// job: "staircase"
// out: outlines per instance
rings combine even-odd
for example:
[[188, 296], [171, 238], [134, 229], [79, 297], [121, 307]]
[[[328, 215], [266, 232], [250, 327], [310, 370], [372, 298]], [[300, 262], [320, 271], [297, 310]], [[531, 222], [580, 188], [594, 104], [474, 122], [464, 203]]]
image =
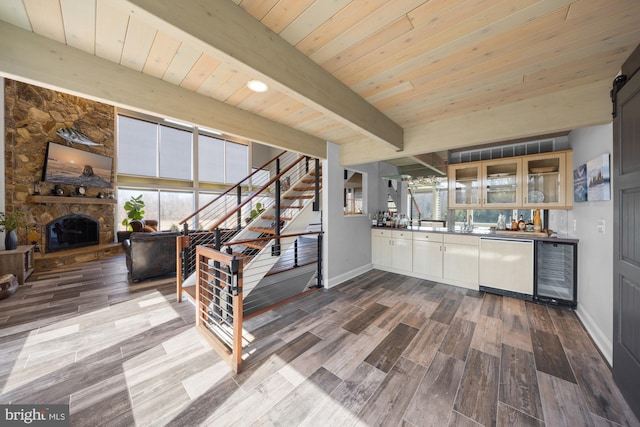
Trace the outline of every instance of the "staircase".
[[[284, 152], [226, 191], [210, 203], [181, 222], [184, 235], [178, 238], [178, 300], [181, 300], [183, 290], [196, 283], [194, 275], [196, 259], [195, 248], [199, 245], [204, 245], [235, 256], [243, 260], [243, 294], [246, 299], [286, 252], [291, 250], [299, 236], [306, 235], [309, 225], [318, 215], [320, 189], [320, 175], [319, 160]], [[200, 230], [189, 230], [189, 224]]]

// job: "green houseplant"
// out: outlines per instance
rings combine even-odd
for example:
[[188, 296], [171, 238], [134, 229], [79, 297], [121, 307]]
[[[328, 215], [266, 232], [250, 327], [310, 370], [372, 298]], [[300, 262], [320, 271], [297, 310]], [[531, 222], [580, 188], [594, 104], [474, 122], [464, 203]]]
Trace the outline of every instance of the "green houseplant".
[[5, 233], [5, 250], [12, 250], [17, 248], [17, 234], [16, 230], [20, 227], [26, 227], [27, 223], [24, 219], [24, 212], [16, 211], [10, 212], [0, 212], [0, 226]]
[[250, 217], [245, 219], [246, 224], [248, 224], [254, 219], [258, 217], [264, 210], [263, 205], [259, 202], [257, 202], [254, 209], [250, 210]]
[[127, 213], [127, 215], [123, 220], [121, 224], [128, 230], [130, 229], [130, 222], [134, 220], [142, 220], [145, 212], [144, 210], [145, 204], [142, 199], [143, 195], [142, 194], [136, 197], [133, 196], [124, 204], [124, 208]]

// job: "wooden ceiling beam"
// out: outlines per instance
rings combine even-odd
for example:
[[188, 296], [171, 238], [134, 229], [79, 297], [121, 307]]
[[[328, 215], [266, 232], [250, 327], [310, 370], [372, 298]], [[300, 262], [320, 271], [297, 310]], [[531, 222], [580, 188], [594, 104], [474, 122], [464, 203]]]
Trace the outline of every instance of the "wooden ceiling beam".
[[439, 156], [435, 153], [425, 153], [412, 156], [416, 161], [426, 167], [431, 169], [435, 172], [443, 176], [447, 176], [447, 161]]
[[331, 118], [378, 141], [385, 143], [397, 151], [403, 149], [403, 129], [384, 114], [371, 105], [352, 90], [231, 1], [182, 0], [178, 8], [174, 0], [118, 0], [129, 7], [130, 11], [160, 29], [182, 40], [195, 43], [212, 56], [222, 58], [248, 74], [262, 79], [284, 93], [306, 104], [318, 109]]
[[[511, 140], [521, 138], [531, 138], [541, 135], [573, 130], [579, 128], [607, 123], [611, 122], [611, 103], [609, 97], [612, 77], [606, 79], [518, 101], [433, 122], [423, 125], [405, 129], [405, 147], [403, 157]], [[398, 154], [386, 146], [365, 141], [342, 144], [340, 148], [340, 161], [343, 166], [399, 158]]]
[[0, 74], [6, 77], [144, 113], [169, 118], [218, 130], [229, 135], [321, 158], [326, 158], [326, 141], [257, 115], [152, 77], [38, 35], [7, 23], [0, 21]]

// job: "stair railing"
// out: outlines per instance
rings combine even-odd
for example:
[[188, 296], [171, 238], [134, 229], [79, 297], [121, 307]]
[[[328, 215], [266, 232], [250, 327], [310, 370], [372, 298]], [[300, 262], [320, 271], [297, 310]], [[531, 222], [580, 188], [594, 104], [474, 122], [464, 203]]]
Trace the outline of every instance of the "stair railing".
[[283, 163], [288, 164], [298, 159], [298, 155], [290, 152], [282, 152], [254, 171], [241, 181], [230, 187], [211, 201], [178, 223], [185, 229], [185, 234], [189, 232], [190, 220], [198, 222], [190, 225], [196, 230], [204, 229], [207, 223], [211, 222], [220, 217], [225, 216], [229, 209], [241, 203], [243, 199], [252, 197], [255, 187], [260, 188], [273, 176], [277, 175], [277, 169], [278, 165]]
[[[246, 178], [229, 189], [208, 204], [179, 223], [183, 225], [183, 236], [177, 237], [177, 299], [181, 302], [182, 294], [182, 281], [195, 271], [195, 247], [199, 245], [205, 245], [216, 248], [220, 248], [222, 244], [232, 239], [244, 228], [241, 222], [243, 217], [249, 219], [258, 202], [262, 203], [263, 211], [275, 203], [279, 204], [281, 188], [284, 182], [285, 191], [289, 189], [291, 182], [295, 183], [310, 170], [310, 158], [293, 153], [285, 152], [275, 157], [262, 167], [262, 180], [255, 179], [260, 170], [256, 170]], [[189, 231], [188, 226], [189, 219], [197, 218], [200, 225], [207, 223], [207, 230]], [[228, 199], [235, 189], [237, 196], [233, 202]], [[279, 234], [280, 221], [275, 221], [276, 228]], [[242, 197], [243, 183], [248, 190]], [[319, 167], [319, 160], [315, 159], [315, 167]], [[269, 170], [269, 180], [264, 170]], [[317, 177], [316, 183], [320, 182]]]
[[233, 371], [237, 373], [240, 369], [242, 361], [243, 285], [243, 267], [242, 260], [207, 247], [199, 246], [196, 252], [196, 270], [198, 280], [196, 286], [196, 329], [204, 336], [214, 349], [230, 366]]

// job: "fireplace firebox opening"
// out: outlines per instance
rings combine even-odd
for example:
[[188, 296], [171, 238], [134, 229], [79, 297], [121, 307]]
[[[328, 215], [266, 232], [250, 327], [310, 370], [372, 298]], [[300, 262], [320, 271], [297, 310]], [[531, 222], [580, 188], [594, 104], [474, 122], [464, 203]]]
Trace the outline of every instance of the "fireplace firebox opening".
[[94, 245], [99, 245], [99, 223], [94, 219], [88, 216], [75, 214], [60, 217], [50, 222], [46, 225], [46, 247], [47, 252], [53, 252]]

